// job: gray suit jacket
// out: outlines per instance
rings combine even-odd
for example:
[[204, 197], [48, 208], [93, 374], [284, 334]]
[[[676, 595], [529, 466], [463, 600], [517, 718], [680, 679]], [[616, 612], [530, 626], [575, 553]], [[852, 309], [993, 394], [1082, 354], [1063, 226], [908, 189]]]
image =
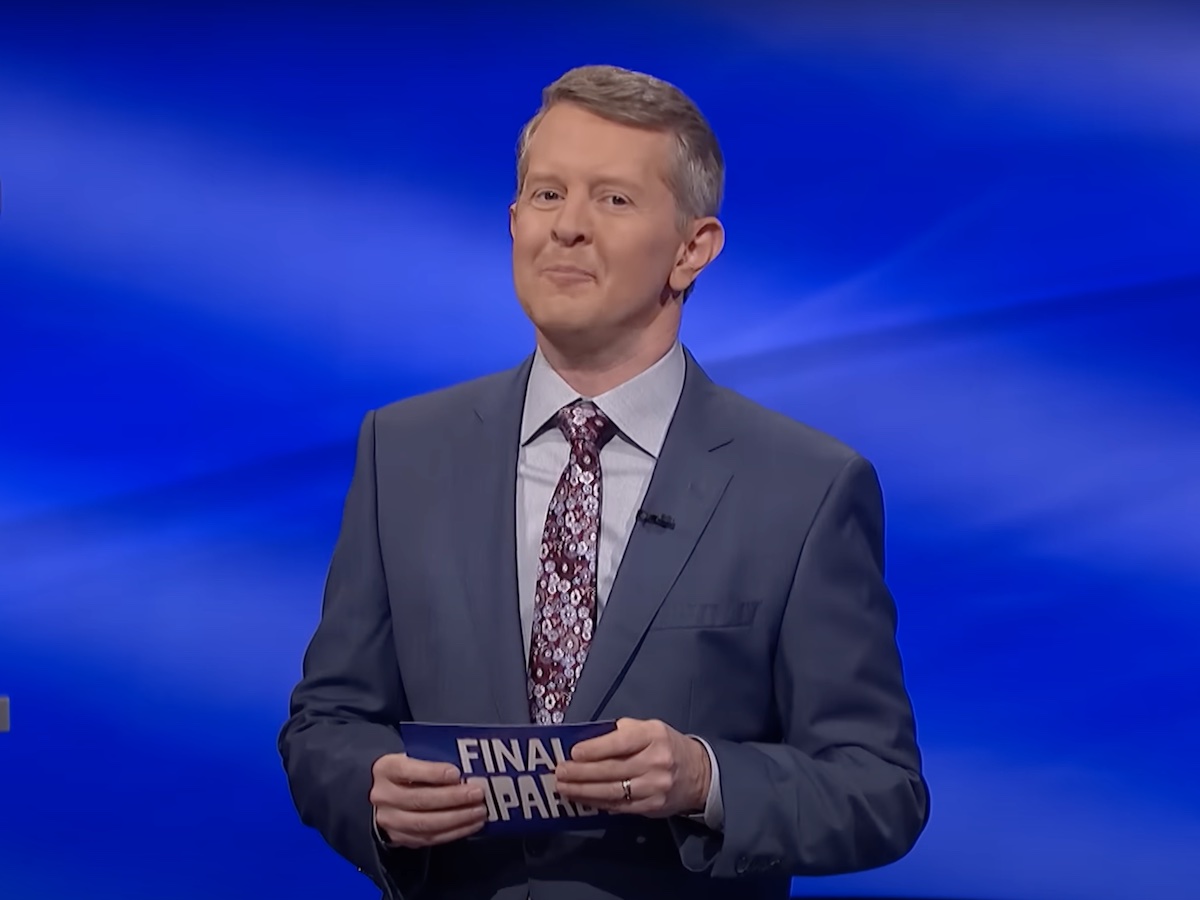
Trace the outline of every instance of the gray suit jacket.
[[569, 708], [568, 721], [623, 717], [656, 718], [710, 741], [720, 767], [726, 827], [720, 835], [691, 820], [619, 817], [605, 831], [526, 840], [468, 840], [426, 851], [386, 850], [374, 840], [369, 795], [373, 761], [404, 749], [394, 725], [401, 720], [526, 724], [529, 719], [515, 568], [515, 475], [523, 397], [530, 365], [392, 404], [366, 416], [318, 626], [278, 744], [300, 818], [394, 898], [542, 898], [785, 897], [792, 874], [827, 874], [880, 866], [910, 850], [928, 819], [928, 797], [895, 640], [895, 607], [883, 579], [883, 512], [879, 486], [871, 464], [838, 442], [712, 383], [689, 354], [683, 392], [642, 507], [674, 518], [675, 527], [635, 526]]

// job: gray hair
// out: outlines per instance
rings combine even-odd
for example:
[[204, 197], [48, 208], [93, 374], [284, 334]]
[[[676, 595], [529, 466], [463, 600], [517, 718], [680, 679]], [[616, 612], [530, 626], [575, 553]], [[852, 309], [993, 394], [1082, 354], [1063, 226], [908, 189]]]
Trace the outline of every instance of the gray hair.
[[[540, 109], [522, 128], [517, 145], [517, 192], [521, 192], [528, 167], [527, 150], [533, 134], [550, 108], [561, 103], [574, 104], [610, 121], [644, 129], [668, 132], [675, 137], [675, 160], [665, 178], [675, 198], [681, 230], [692, 219], [716, 215], [720, 208], [724, 186], [724, 160], [715, 133], [694, 102], [672, 84], [646, 74], [608, 65], [593, 65], [573, 68], [544, 89]], [[683, 297], [691, 293], [690, 285]]]

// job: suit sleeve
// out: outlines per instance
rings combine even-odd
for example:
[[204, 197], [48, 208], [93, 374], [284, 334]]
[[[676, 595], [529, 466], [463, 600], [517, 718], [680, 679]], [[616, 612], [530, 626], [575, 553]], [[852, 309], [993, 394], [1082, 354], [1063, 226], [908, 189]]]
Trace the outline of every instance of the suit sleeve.
[[835, 477], [806, 536], [780, 625], [774, 665], [774, 693], [783, 736], [779, 744], [709, 740], [721, 770], [724, 811], [723, 835], [706, 829], [675, 827], [682, 860], [687, 868], [721, 877], [773, 872], [807, 875], [834, 874], [873, 868], [898, 860], [911, 849], [928, 820], [929, 802], [916, 741], [914, 720], [895, 639], [896, 609], [883, 577], [883, 502], [875, 471], [866, 460], [856, 456]]
[[395, 724], [410, 717], [394, 649], [391, 618], [377, 528], [374, 413], [367, 414], [360, 429], [354, 473], [344, 507], [342, 524], [327, 576], [320, 620], [305, 654], [301, 679], [291, 696], [290, 715], [279, 736], [279, 747], [292, 796], [302, 821], [317, 830], [334, 849], [372, 879], [390, 897], [400, 898], [423, 882], [428, 862], [426, 852], [384, 848], [376, 839], [370, 795], [373, 763], [383, 755], [404, 751]]

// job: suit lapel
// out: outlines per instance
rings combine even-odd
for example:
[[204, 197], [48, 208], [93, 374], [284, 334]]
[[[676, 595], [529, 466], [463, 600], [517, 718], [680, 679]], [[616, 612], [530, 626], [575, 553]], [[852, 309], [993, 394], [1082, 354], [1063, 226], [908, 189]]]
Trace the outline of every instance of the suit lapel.
[[[516, 567], [515, 503], [520, 424], [531, 359], [492, 385], [478, 403], [464, 439], [456, 442], [454, 465], [450, 468], [452, 509], [463, 511], [452, 516], [456, 532], [449, 537], [457, 549], [452, 561], [463, 581], [483, 674], [494, 697], [498, 723], [528, 723], [529, 716]], [[462, 652], [473, 652], [469, 644]]]
[[731, 441], [733, 435], [720, 429], [714, 407], [718, 391], [688, 353], [684, 388], [641, 507], [674, 518], [674, 529], [635, 523], [565, 718], [571, 723], [593, 719], [600, 713], [636, 651], [653, 618], [687, 562], [730, 481], [733, 472], [717, 450]]

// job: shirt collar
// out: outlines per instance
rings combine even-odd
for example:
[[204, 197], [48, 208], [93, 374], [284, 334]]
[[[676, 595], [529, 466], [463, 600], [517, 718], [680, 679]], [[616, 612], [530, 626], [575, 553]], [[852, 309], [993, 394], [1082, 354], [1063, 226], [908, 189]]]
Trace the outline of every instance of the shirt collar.
[[596, 397], [586, 398], [570, 387], [550, 365], [539, 348], [535, 353], [527, 385], [521, 428], [522, 446], [539, 433], [559, 409], [579, 399], [591, 400], [614, 424], [624, 438], [656, 459], [660, 452], [682, 390], [686, 367], [685, 357], [680, 343], [676, 341], [668, 352], [652, 366], [628, 381]]

